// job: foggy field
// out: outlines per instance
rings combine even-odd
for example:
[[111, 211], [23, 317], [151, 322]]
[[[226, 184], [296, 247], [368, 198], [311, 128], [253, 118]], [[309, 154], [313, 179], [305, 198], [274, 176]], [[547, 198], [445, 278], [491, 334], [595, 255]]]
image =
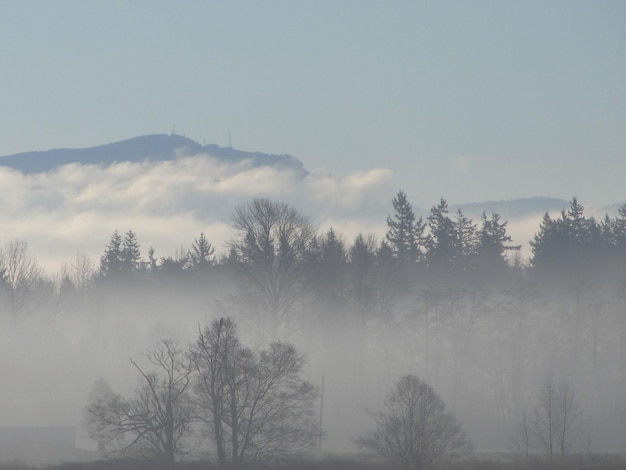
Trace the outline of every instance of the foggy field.
[[[62, 445], [108, 456], [158, 455], [179, 463], [192, 457], [235, 466], [247, 462], [273, 462], [324, 454], [385, 455], [384, 433], [409, 432], [396, 425], [413, 393], [427, 401], [412, 404], [417, 413], [432, 404], [440, 411], [414, 425], [430, 441], [452, 431], [479, 456], [453, 450], [460, 469], [494, 464], [508, 468], [578, 465], [609, 469], [626, 442], [626, 321], [623, 296], [626, 220], [626, 207], [599, 223], [585, 216], [577, 199], [557, 219], [546, 215], [532, 243], [533, 256], [527, 265], [515, 258], [516, 247], [506, 232], [506, 222], [493, 215], [475, 223], [458, 213], [449, 217], [444, 199], [432, 209], [427, 221], [416, 220], [402, 191], [394, 199], [385, 240], [361, 235], [349, 242], [333, 229], [319, 234], [306, 216], [286, 204], [259, 199], [233, 209], [233, 223], [239, 234], [229, 241], [229, 257], [215, 258], [211, 243], [201, 234], [188, 250], [156, 259], [133, 232], [112, 235], [98, 266], [83, 255], [69, 262], [58, 281], [48, 280], [37, 268], [23, 241], [12, 242], [0, 250], [0, 263], [8, 274], [0, 298], [4, 311], [0, 361], [7, 377], [0, 406], [3, 419], [3, 446], [29, 439], [41, 446], [61, 446], [60, 430], [69, 434]], [[512, 459], [484, 459], [484, 455], [510, 455]], [[305, 465], [333, 465], [337, 462], [314, 461]], [[440, 442], [450, 446], [451, 433]], [[445, 432], [435, 423], [448, 423]]]
[[[623, 470], [626, 464], [626, 457], [619, 455], [572, 457], [566, 461], [549, 463], [538, 460], [531, 461], [528, 465], [519, 461], [513, 456], [503, 456], [495, 457], [473, 457], [464, 462], [449, 463], [444, 467], [435, 467], [434, 470], [517, 470]], [[230, 470], [393, 470], [397, 468], [381, 462], [368, 461], [362, 458], [358, 459], [351, 457], [329, 457], [313, 461], [309, 460], [292, 460], [287, 462], [271, 464], [245, 464], [226, 467]], [[0, 464], [0, 470], [172, 470], [169, 466], [160, 461], [142, 460], [103, 460], [87, 463], [67, 463], [44, 466], [39, 465], [35, 466], [18, 463], [8, 463]], [[204, 460], [185, 463], [176, 463], [176, 470], [218, 470], [225, 468]]]
[[0, 2], [3, 98], [0, 119], [0, 470], [384, 470], [626, 470], [626, 99], [626, 1], [424, 2], [351, 0], [310, 2], [120, 0]]

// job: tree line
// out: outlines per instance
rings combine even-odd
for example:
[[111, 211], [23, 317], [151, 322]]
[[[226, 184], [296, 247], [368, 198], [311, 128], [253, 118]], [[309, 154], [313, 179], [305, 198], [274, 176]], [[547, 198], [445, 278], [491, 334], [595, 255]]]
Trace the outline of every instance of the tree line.
[[[318, 389], [300, 377], [305, 360], [291, 343], [274, 342], [267, 348], [256, 351], [241, 345], [233, 319], [220, 318], [198, 332], [197, 338], [184, 352], [171, 339], [163, 339], [144, 356], [153, 370], [148, 370], [131, 359], [139, 378], [133, 397], [125, 397], [114, 392], [106, 381], [100, 380], [94, 387], [85, 415], [85, 423], [91, 437], [98, 442], [99, 449], [105, 456], [146, 457], [167, 463], [172, 469], [178, 460], [213, 454], [219, 467], [231, 467], [253, 462], [281, 461], [288, 457], [303, 457], [321, 442], [323, 431], [314, 414]], [[402, 468], [420, 470], [432, 468], [435, 463], [452, 461], [466, 456], [472, 451], [472, 445], [455, 416], [446, 410], [446, 405], [433, 388], [412, 374], [399, 379], [387, 399], [387, 410], [372, 414], [377, 429], [356, 439], [359, 446]]]

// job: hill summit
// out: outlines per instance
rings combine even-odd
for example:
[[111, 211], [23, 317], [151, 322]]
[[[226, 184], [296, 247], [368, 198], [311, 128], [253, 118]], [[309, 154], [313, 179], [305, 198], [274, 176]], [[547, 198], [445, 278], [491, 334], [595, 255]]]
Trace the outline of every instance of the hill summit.
[[202, 145], [186, 137], [175, 134], [153, 134], [155, 135], [140, 136], [117, 142], [94, 147], [78, 149], [55, 149], [44, 151], [36, 151], [24, 152], [0, 157], [0, 165], [14, 169], [25, 174], [44, 173], [55, 169], [61, 166], [74, 163], [106, 166], [119, 162], [166, 161], [175, 159], [180, 155], [190, 156], [202, 154], [227, 162], [237, 162], [249, 159], [255, 167], [269, 166], [294, 170], [303, 175], [307, 174], [302, 162], [298, 159], [288, 154], [280, 155], [244, 151], [235, 149], [231, 147], [221, 147], [215, 144]]

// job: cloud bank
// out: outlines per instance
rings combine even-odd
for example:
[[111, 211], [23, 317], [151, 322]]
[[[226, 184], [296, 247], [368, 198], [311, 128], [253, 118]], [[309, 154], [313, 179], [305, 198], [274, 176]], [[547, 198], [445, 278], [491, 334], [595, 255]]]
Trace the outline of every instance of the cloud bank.
[[[227, 242], [233, 235], [229, 217], [234, 207], [258, 196], [289, 203], [311, 217], [321, 232], [333, 226], [349, 244], [358, 233], [375, 234], [381, 239], [386, 231], [386, 216], [392, 212], [391, 201], [399, 189], [394, 183], [392, 172], [387, 169], [373, 169], [336, 177], [326, 173], [310, 173], [305, 176], [291, 169], [267, 166], [255, 167], [251, 161], [228, 162], [202, 154], [161, 162], [119, 163], [108, 166], [69, 164], [48, 173], [28, 175], [0, 166], [0, 187], [4, 190], [0, 207], [0, 246], [14, 239], [26, 239], [30, 251], [49, 275], [55, 273], [79, 253], [88, 255], [96, 266], [114, 230], [124, 233], [131, 228], [137, 235], [145, 258], [150, 247], [154, 248], [157, 257], [174, 255], [179, 249], [187, 250], [202, 231], [219, 253], [225, 251]], [[530, 255], [529, 242], [538, 230], [543, 212], [510, 219], [507, 229], [515, 244], [522, 244], [522, 258], [527, 260]], [[412, 201], [415, 212], [426, 219], [428, 212], [425, 208], [438, 201]], [[600, 209], [590, 208], [586, 215], [602, 216]], [[467, 214], [479, 223], [479, 214]], [[468, 161], [462, 159], [460, 166], [465, 168]]]
[[156, 256], [173, 255], [177, 249], [188, 248], [202, 231], [219, 252], [231, 236], [230, 215], [234, 206], [259, 197], [290, 203], [306, 214], [322, 229], [334, 226], [349, 240], [359, 233], [379, 233], [383, 230], [390, 200], [396, 190], [392, 185], [391, 170], [377, 169], [355, 173], [339, 178], [326, 174], [312, 174], [302, 177], [291, 170], [268, 167], [254, 167], [250, 161], [227, 163], [202, 154], [164, 162], [118, 163], [107, 167], [75, 164], [63, 166], [52, 172], [28, 176], [6, 168], [0, 168], [0, 185], [4, 190], [2, 205], [0, 209], [0, 223], [4, 229], [0, 235], [0, 245], [17, 238], [27, 240], [31, 252], [48, 272], [54, 272], [80, 252], [88, 255], [97, 262], [114, 230], [122, 232], [132, 229], [138, 236], [144, 256], [151, 245], [156, 249]]

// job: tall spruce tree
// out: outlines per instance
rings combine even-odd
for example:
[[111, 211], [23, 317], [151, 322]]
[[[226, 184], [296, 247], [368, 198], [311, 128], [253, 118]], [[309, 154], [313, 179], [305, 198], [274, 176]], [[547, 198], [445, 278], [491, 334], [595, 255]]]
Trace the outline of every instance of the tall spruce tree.
[[141, 269], [141, 260], [140, 245], [134, 232], [129, 229], [125, 235], [122, 244], [122, 251], [121, 251], [123, 271], [126, 274], [131, 274]]
[[404, 191], [400, 190], [392, 201], [395, 215], [387, 217], [387, 222], [388, 230], [386, 235], [386, 239], [395, 257], [401, 265], [407, 265], [415, 262], [421, 260], [422, 256], [421, 248], [425, 226], [421, 218], [416, 221], [415, 215], [411, 205]]
[[484, 275], [489, 275], [494, 278], [498, 276], [508, 267], [508, 263], [506, 253], [513, 251], [518, 252], [522, 245], [510, 245], [512, 238], [507, 232], [507, 221], [501, 222], [499, 214], [493, 213], [489, 219], [484, 211], [481, 218], [481, 227], [478, 234], [477, 261], [477, 265], [480, 272]]
[[190, 267], [194, 272], [202, 273], [206, 273], [214, 263], [214, 248], [208, 241], [202, 232], [197, 240], [196, 238], [189, 253]]
[[454, 267], [457, 272], [469, 272], [474, 270], [478, 245], [478, 240], [477, 227], [471, 219], [467, 218], [459, 207], [454, 222], [456, 248], [454, 256]]
[[368, 315], [373, 306], [375, 290], [376, 258], [376, 241], [374, 236], [365, 237], [360, 233], [355, 239], [353, 246], [349, 249], [348, 256], [349, 260], [348, 277], [348, 287], [350, 294], [350, 298], [356, 311], [361, 319]]
[[429, 268], [445, 272], [449, 272], [453, 270], [458, 247], [457, 233], [454, 221], [449, 216], [448, 204], [446, 200], [441, 198], [438, 205], [432, 207], [428, 219], [429, 234], [426, 239], [426, 245], [428, 249], [426, 256]]
[[105, 249], [105, 251], [100, 260], [100, 277], [110, 277], [120, 273], [123, 269], [123, 258], [122, 249], [123, 239], [116, 229], [111, 236], [110, 240]]

